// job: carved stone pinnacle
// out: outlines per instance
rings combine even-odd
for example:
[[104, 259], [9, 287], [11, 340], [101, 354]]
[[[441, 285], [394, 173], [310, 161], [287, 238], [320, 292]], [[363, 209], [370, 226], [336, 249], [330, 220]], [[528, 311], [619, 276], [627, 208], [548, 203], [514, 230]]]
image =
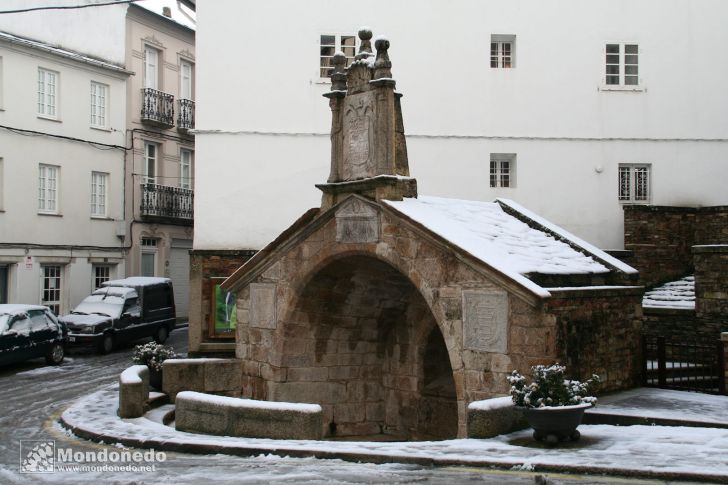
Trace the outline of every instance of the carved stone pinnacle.
[[377, 50], [376, 59], [374, 66], [374, 79], [388, 79], [392, 77], [391, 69], [392, 65], [388, 55], [388, 50], [390, 46], [389, 40], [383, 37], [378, 37], [375, 42], [375, 46]]
[[371, 44], [371, 39], [373, 34], [371, 30], [367, 27], [363, 27], [359, 30], [358, 34], [360, 41], [360, 47], [359, 52], [355, 58], [355, 60], [365, 60], [373, 56]]
[[334, 54], [332, 61], [334, 68], [331, 77], [332, 82], [331, 91], [347, 91], [347, 85], [346, 81], [347, 77], [345, 72], [346, 66], [346, 56], [340, 50]]

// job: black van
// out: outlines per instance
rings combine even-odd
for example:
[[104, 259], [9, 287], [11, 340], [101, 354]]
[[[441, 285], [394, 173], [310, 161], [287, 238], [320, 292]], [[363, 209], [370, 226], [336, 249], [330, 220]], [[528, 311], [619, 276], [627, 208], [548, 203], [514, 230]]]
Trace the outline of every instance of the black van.
[[60, 318], [68, 327], [68, 346], [94, 346], [102, 353], [109, 353], [119, 342], [135, 340], [146, 337], [153, 337], [156, 342], [163, 343], [175, 326], [176, 314], [172, 282], [169, 278], [147, 277], [130, 277], [125, 279], [103, 282], [103, 287], [96, 290], [79, 304], [71, 313]]

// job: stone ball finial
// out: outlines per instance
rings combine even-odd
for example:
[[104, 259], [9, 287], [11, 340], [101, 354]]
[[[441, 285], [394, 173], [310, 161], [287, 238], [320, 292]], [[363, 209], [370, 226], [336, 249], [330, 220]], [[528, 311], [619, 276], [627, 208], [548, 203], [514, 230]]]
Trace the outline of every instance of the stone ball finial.
[[347, 88], [346, 83], [346, 64], [347, 60], [345, 55], [342, 51], [337, 51], [332, 58], [333, 70], [331, 76], [332, 82], [331, 91], [346, 91]]
[[367, 27], [360, 27], [358, 34], [360, 41], [360, 47], [359, 52], [355, 58], [355, 60], [365, 60], [373, 56], [372, 50], [371, 46], [372, 30]]
[[359, 29], [358, 33], [359, 39], [363, 41], [367, 39], [367, 41], [371, 39], [373, 35], [372, 31], [369, 27], [363, 26]]
[[375, 41], [375, 47], [377, 51], [386, 51], [388, 50], [390, 46], [390, 42], [386, 37], [380, 36]]
[[332, 63], [334, 67], [334, 71], [336, 71], [336, 67], [341, 66], [345, 66], [346, 62], [346, 58], [345, 54], [341, 51], [337, 51], [333, 56], [332, 61]]

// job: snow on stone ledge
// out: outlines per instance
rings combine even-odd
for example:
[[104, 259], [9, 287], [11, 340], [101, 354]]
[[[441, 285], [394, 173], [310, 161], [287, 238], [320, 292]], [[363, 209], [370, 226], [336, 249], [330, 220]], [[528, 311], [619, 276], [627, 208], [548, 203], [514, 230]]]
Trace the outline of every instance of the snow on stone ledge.
[[287, 411], [303, 413], [318, 413], [322, 412], [322, 407], [317, 404], [291, 403], [287, 402], [264, 401], [215, 395], [191, 391], [184, 391], [177, 394], [176, 399], [184, 399], [211, 404], [228, 407], [255, 409], [263, 409], [279, 411]]
[[120, 380], [121, 384], [137, 384], [142, 383], [142, 379], [140, 375], [142, 371], [147, 370], [147, 365], [133, 365], [123, 371], [120, 375]]
[[472, 410], [483, 411], [488, 411], [507, 408], [513, 407], [514, 405], [512, 398], [513, 397], [507, 396], [501, 397], [471, 402], [468, 406], [468, 409]]
[[643, 298], [642, 306], [646, 308], [688, 309], [695, 310], [695, 283], [694, 276], [687, 276], [679, 280], [670, 282], [646, 292]]

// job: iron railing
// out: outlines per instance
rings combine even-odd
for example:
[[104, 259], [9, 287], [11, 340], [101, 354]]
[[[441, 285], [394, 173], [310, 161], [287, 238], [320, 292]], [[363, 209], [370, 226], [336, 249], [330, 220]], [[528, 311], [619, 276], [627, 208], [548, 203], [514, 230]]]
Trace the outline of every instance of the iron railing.
[[195, 123], [195, 102], [188, 99], [178, 99], [178, 113], [177, 124], [178, 130], [184, 131], [187, 130], [194, 129]]
[[151, 88], [142, 88], [142, 101], [141, 118], [142, 122], [147, 122], [167, 127], [174, 127], [174, 96]]
[[162, 219], [187, 223], [191, 223], [193, 219], [193, 210], [194, 194], [193, 190], [155, 184], [149, 183], [143, 183], [141, 186], [142, 200], [140, 210], [142, 217]]
[[720, 340], [700, 339], [690, 341], [667, 338], [663, 336], [645, 335], [643, 339], [643, 349], [644, 369], [643, 386], [717, 394], [726, 394], [725, 362], [723, 344]]

